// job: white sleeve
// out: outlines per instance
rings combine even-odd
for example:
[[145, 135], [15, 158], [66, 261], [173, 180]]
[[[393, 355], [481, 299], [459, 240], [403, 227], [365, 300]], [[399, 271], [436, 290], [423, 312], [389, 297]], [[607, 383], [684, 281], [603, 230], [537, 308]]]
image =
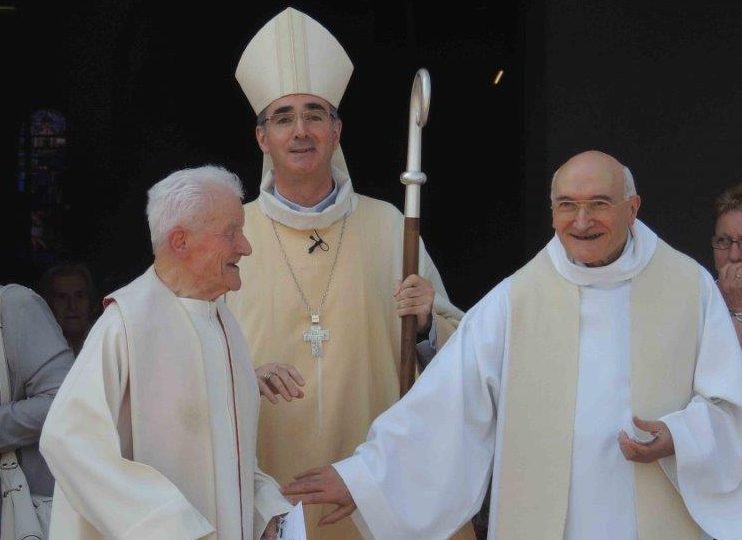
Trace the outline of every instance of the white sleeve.
[[280, 492], [280, 487], [271, 476], [267, 475], [259, 469], [256, 458], [254, 472], [254, 498], [253, 535], [256, 540], [260, 539], [269, 521], [275, 516], [284, 514], [288, 512], [292, 509], [292, 505]]
[[479, 510], [490, 481], [495, 446], [496, 406], [500, 384], [499, 380], [507, 329], [507, 288], [500, 285], [467, 314], [454, 334], [429, 365], [406, 396], [378, 418], [372, 425], [366, 442], [357, 448], [353, 456], [334, 465], [351, 493], [359, 510], [352, 515], [356, 524], [366, 537], [381, 540], [399, 540], [413, 538], [448, 538]]
[[662, 468], [677, 487], [693, 519], [711, 536], [727, 540], [742, 540], [742, 352], [723, 300], [711, 277], [704, 271], [701, 276], [701, 324], [698, 356], [694, 380], [694, 397], [686, 408], [663, 417], [673, 436], [675, 455], [660, 461]]
[[122, 406], [127, 406], [128, 360], [124, 326], [117, 305], [110, 304], [93, 328], [77, 360], [59, 391], [47, 417], [40, 441], [41, 450], [57, 482], [57, 494], [61, 491], [72, 509], [80, 515], [54, 513], [50, 529], [64, 537], [67, 527], [81, 527], [80, 518], [84, 519], [106, 538], [140, 540], [195, 540], [213, 532], [213, 527], [186, 499], [173, 483], [152, 467], [126, 459], [122, 456], [121, 441], [130, 439], [130, 433], [119, 433], [117, 427]]

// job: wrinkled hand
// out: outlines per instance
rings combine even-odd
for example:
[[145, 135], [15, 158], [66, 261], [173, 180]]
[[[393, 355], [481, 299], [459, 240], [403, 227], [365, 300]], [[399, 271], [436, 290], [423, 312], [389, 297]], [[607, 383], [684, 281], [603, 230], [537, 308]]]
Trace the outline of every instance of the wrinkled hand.
[[311, 469], [296, 476], [292, 482], [282, 488], [282, 492], [294, 505], [300, 501], [304, 504], [334, 504], [338, 507], [328, 515], [323, 515], [317, 525], [321, 526], [334, 523], [350, 515], [356, 509], [356, 505], [342, 478], [332, 466], [325, 466], [320, 468]]
[[717, 282], [728, 309], [737, 312], [742, 310], [742, 263], [738, 262], [729, 262], [720, 269]]
[[660, 421], [647, 421], [634, 417], [634, 424], [641, 430], [648, 432], [654, 437], [651, 441], [645, 442], [641, 442], [631, 438], [625, 431], [621, 430], [618, 439], [619, 446], [624, 456], [627, 460], [641, 463], [651, 463], [657, 460], [674, 454], [674, 443], [670, 430], [664, 422]]
[[411, 274], [402, 282], [398, 281], [396, 282], [393, 296], [397, 302], [397, 312], [400, 317], [408, 315], [416, 315], [417, 319], [417, 329], [419, 335], [428, 335], [432, 324], [432, 314], [435, 291], [430, 281], [415, 274]]
[[261, 535], [261, 540], [276, 540], [278, 531], [278, 522], [279, 516], [274, 516], [268, 523], [264, 532], [262, 536]]
[[267, 363], [256, 368], [255, 371], [261, 395], [265, 396], [270, 402], [274, 404], [278, 403], [278, 395], [282, 396], [286, 401], [290, 401], [294, 398], [300, 398], [304, 397], [304, 392], [298, 387], [304, 386], [305, 382], [299, 371], [293, 366], [289, 364], [271, 363]]

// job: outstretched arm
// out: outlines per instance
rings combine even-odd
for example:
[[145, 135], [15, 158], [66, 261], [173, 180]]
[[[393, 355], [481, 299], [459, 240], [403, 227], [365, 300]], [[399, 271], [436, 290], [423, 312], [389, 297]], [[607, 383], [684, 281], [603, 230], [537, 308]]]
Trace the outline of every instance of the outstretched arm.
[[370, 430], [366, 443], [358, 447], [352, 456], [335, 464], [303, 473], [284, 489], [284, 494], [308, 504], [335, 504], [336, 508], [321, 518], [320, 524], [331, 523], [351, 514], [356, 526], [370, 536], [387, 540], [406, 540], [410, 538], [446, 538], [452, 536], [480, 507], [489, 484], [495, 441], [496, 404], [499, 390], [499, 377], [505, 343], [506, 290], [501, 291], [471, 311], [460, 327], [406, 396], [376, 419]]

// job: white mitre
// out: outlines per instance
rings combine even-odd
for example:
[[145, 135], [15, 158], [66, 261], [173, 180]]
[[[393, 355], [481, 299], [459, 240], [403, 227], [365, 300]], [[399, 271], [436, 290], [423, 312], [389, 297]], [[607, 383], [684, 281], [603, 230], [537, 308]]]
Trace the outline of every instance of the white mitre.
[[[338, 108], [354, 67], [344, 49], [329, 31], [309, 16], [292, 8], [287, 8], [264, 25], [247, 45], [236, 68], [235, 76], [257, 116], [274, 101], [286, 95], [307, 94], [318, 96]], [[347, 167], [339, 144], [333, 155], [332, 164], [347, 174]], [[263, 175], [272, 168], [272, 160], [268, 154], [264, 154]]]

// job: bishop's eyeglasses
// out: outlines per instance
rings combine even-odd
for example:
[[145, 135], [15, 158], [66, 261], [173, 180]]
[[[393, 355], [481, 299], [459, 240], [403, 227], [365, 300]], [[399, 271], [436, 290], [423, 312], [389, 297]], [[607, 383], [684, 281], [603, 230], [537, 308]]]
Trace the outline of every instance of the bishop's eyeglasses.
[[295, 112], [286, 112], [276, 113], [266, 117], [262, 123], [264, 125], [269, 124], [279, 130], [287, 130], [292, 129], [296, 126], [298, 117], [300, 116], [305, 126], [310, 128], [314, 127], [317, 128], [327, 126], [331, 121], [335, 120], [335, 116], [323, 109], [310, 109], [304, 110], [299, 113]]
[[727, 236], [713, 236], [711, 240], [711, 244], [713, 249], [722, 250], [726, 250], [730, 249], [733, 244], [737, 244], [738, 248], [742, 249], [742, 238], [734, 239]]
[[551, 208], [558, 215], [564, 217], [575, 217], [579, 212], [580, 208], [584, 208], [587, 215], [598, 217], [607, 215], [617, 207], [631, 200], [631, 196], [617, 203], [613, 203], [607, 200], [603, 199], [575, 200], [561, 200], [552, 202]]

